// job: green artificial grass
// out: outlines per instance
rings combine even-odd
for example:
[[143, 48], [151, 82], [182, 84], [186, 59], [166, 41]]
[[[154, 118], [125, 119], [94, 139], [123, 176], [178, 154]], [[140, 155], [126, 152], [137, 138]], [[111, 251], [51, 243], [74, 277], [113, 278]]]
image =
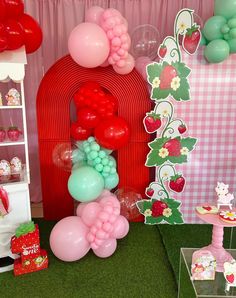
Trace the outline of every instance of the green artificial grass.
[[37, 297], [50, 298], [55, 297], [59, 298], [64, 297], [82, 297], [84, 298], [91, 297], [95, 298], [100, 297], [107, 298], [112, 297], [116, 298], [121, 297], [139, 297], [172, 298], [177, 297], [177, 287], [172, 269], [169, 263], [165, 249], [163, 245], [161, 236], [156, 226], [148, 226], [141, 223], [130, 223], [130, 231], [126, 238], [118, 240], [118, 246], [114, 255], [106, 259], [97, 258], [91, 251], [82, 259], [76, 262], [66, 263], [59, 260], [54, 256], [50, 250], [48, 241], [51, 230], [55, 223], [41, 220], [35, 220], [39, 225], [41, 237], [41, 247], [48, 250], [50, 267], [46, 270], [20, 276], [14, 277], [12, 271], [0, 274], [1, 297], [17, 297], [32, 298]]
[[[185, 224], [183, 225], [158, 225], [158, 230], [160, 231], [165, 248], [168, 255], [169, 260], [174, 271], [175, 277], [178, 282], [178, 276], [180, 253], [180, 247], [187, 248], [201, 248], [210, 244], [212, 236], [212, 225], [198, 224]], [[227, 248], [231, 247], [232, 248], [236, 248], [236, 237], [233, 237], [232, 243], [230, 242], [231, 236], [231, 228], [224, 228], [224, 247]]]

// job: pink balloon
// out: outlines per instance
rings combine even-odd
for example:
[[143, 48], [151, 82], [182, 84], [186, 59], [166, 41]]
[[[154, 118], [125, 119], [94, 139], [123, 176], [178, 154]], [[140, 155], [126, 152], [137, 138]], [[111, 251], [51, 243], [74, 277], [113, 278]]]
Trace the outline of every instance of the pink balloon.
[[92, 203], [88, 203], [83, 209], [81, 214], [81, 218], [85, 224], [89, 227], [93, 225], [97, 218], [100, 211], [101, 211], [101, 207], [100, 207], [99, 203], [95, 202], [90, 202]]
[[128, 234], [129, 230], [129, 223], [127, 219], [123, 216], [120, 215], [114, 224], [114, 228], [112, 232], [111, 237], [118, 239], [120, 239], [124, 237]]
[[119, 74], [123, 74], [122, 75], [130, 73], [133, 70], [135, 63], [134, 59], [129, 53], [128, 56], [125, 61], [125, 65], [122, 67], [116, 66], [118, 65], [113, 65], [113, 69]]
[[104, 11], [104, 9], [98, 6], [95, 6], [91, 7], [86, 11], [85, 16], [85, 22], [89, 22], [97, 24], [99, 24], [101, 17]]
[[75, 261], [80, 259], [86, 255], [90, 248], [89, 242], [87, 241], [86, 237], [89, 231], [87, 227], [79, 217], [75, 216], [71, 216], [63, 219], [56, 224], [53, 228], [50, 235], [50, 245], [51, 249], [55, 256], [63, 261], [72, 262], [70, 261]]
[[106, 258], [110, 256], [115, 252], [117, 245], [117, 243], [116, 239], [112, 238], [113, 239], [108, 239], [103, 242], [103, 244], [96, 249], [93, 249], [93, 251], [97, 256], [102, 258]]
[[85, 23], [80, 24], [72, 30], [69, 37], [68, 44], [69, 53], [75, 62], [84, 67], [93, 68], [98, 66], [105, 62], [108, 57], [110, 49], [109, 42], [105, 32], [101, 27], [96, 24], [92, 23]]
[[88, 203], [80, 203], [77, 208], [76, 211], [76, 215], [80, 217], [81, 217], [82, 212], [85, 207], [87, 204]]

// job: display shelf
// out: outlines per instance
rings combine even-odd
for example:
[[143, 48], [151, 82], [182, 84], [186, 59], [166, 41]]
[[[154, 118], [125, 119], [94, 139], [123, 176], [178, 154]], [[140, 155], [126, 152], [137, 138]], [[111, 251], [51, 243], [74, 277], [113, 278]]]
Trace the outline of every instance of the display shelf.
[[3, 109], [3, 110], [6, 109], [22, 109], [23, 108], [22, 105], [14, 106], [10, 106], [4, 105], [6, 106], [2, 105], [4, 106], [0, 106], [0, 110]]
[[7, 146], [21, 145], [25, 145], [25, 143], [24, 139], [21, 139], [21, 140], [14, 142], [15, 141], [10, 141], [2, 142], [0, 143], [0, 147]]

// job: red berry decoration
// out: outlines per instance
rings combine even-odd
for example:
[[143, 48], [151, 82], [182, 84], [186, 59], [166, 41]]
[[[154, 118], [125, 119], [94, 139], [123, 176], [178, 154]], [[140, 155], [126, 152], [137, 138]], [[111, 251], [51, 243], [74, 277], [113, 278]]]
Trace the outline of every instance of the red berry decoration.
[[181, 176], [183, 175], [176, 174], [175, 176], [171, 176], [171, 181], [170, 179], [169, 185], [170, 189], [171, 189], [176, 192], [178, 193], [182, 192], [185, 185], [185, 181], [184, 177]]
[[163, 146], [163, 148], [166, 148], [168, 150], [169, 154], [169, 156], [179, 156], [180, 154], [181, 144], [179, 140], [180, 139], [170, 139], [170, 140], [166, 142]]
[[172, 80], [174, 78], [178, 75], [177, 71], [173, 66], [169, 65], [168, 65], [163, 68], [163, 69], [160, 76], [160, 89], [170, 89]]
[[101, 121], [97, 127], [96, 126], [94, 134], [97, 141], [101, 146], [107, 148], [107, 149], [116, 150], [122, 147], [128, 142], [130, 134], [129, 126], [124, 118], [116, 116], [112, 116], [102, 121]]
[[183, 46], [187, 53], [191, 55], [195, 53], [197, 49], [201, 39], [201, 34], [199, 28], [199, 26], [193, 25], [191, 28], [187, 29], [187, 31], [183, 39]]
[[145, 115], [144, 122], [144, 124], [145, 128], [148, 133], [152, 133], [159, 129], [160, 128], [162, 123], [160, 117], [160, 115], [155, 113], [156, 112], [151, 112], [153, 113], [148, 113], [146, 117]]
[[79, 109], [77, 113], [77, 118], [78, 122], [83, 128], [88, 129], [94, 128], [99, 124], [100, 120], [100, 119], [97, 113], [93, 110], [85, 107], [86, 108]]
[[185, 133], [187, 129], [185, 125], [183, 124], [181, 124], [178, 128], [179, 133], [181, 134]]
[[19, 138], [22, 133], [18, 128], [19, 127], [13, 126], [11, 127], [9, 127], [7, 132], [8, 138], [12, 141], [18, 141]]
[[71, 124], [70, 133], [72, 138], [77, 141], [78, 140], [86, 140], [90, 135], [91, 137], [92, 132], [92, 131], [93, 130], [84, 128], [77, 122], [75, 122]]
[[158, 217], [163, 215], [163, 213], [164, 209], [168, 208], [168, 205], [165, 203], [161, 201], [157, 201], [153, 203], [152, 208], [152, 216], [154, 217]]
[[161, 45], [159, 48], [158, 52], [158, 56], [162, 59], [164, 58], [167, 52], [167, 47], [165, 45]]
[[152, 197], [154, 193], [154, 190], [152, 188], [148, 188], [147, 190], [146, 188], [146, 194], [148, 197]]

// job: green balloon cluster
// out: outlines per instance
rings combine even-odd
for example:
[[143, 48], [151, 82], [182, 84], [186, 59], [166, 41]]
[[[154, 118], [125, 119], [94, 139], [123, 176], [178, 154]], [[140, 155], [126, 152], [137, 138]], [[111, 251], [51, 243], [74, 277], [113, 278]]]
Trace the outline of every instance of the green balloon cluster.
[[203, 42], [205, 42], [206, 46], [204, 53], [204, 55], [208, 62], [213, 63], [219, 63], [227, 59], [230, 53], [236, 53], [236, 0], [224, 0], [226, 1], [219, 0], [215, 0], [215, 8], [214, 12], [215, 16], [211, 17], [205, 24], [202, 32], [203, 38]]
[[82, 166], [88, 165], [98, 172], [104, 179], [104, 187], [110, 190], [117, 186], [119, 179], [116, 169], [116, 162], [114, 158], [109, 155], [113, 152], [111, 150], [107, 150], [103, 148], [96, 142], [94, 137], [89, 137], [87, 141], [77, 143], [78, 148], [73, 151], [72, 156], [73, 167], [72, 172]]

